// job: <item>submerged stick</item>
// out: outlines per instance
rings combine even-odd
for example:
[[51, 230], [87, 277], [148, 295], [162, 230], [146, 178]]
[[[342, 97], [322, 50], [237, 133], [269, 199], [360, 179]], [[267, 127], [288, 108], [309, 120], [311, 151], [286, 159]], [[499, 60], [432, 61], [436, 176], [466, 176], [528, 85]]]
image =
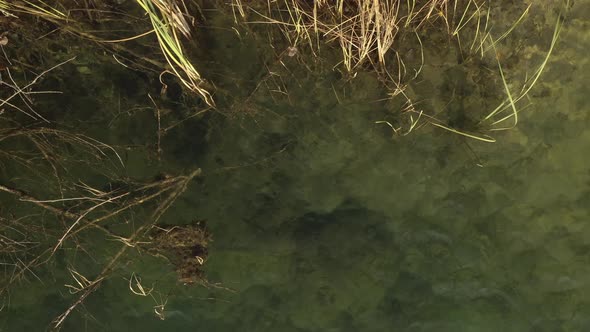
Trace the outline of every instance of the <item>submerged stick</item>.
[[83, 289], [82, 295], [60, 315], [53, 320], [50, 327], [53, 330], [59, 330], [63, 323], [75, 308], [82, 303], [90, 295], [97, 290], [103, 280], [107, 278], [108, 274], [113, 270], [115, 264], [132, 245], [135, 240], [143, 236], [158, 222], [160, 218], [175, 201], [180, 195], [184, 193], [188, 185], [193, 178], [201, 174], [201, 169], [199, 168], [192, 172], [187, 176], [183, 177], [175, 191], [170, 194], [151, 215], [151, 222], [145, 224], [140, 227], [128, 238], [126, 240], [121, 248], [103, 269], [96, 279]]
[[58, 215], [63, 216], [70, 219], [75, 219], [79, 216], [75, 214], [62, 209], [57, 208], [53, 206], [38, 200], [32, 196], [21, 190], [12, 188], [0, 184], [0, 190], [11, 194], [17, 197], [22, 201], [27, 201], [32, 203], [42, 208], [52, 212]]

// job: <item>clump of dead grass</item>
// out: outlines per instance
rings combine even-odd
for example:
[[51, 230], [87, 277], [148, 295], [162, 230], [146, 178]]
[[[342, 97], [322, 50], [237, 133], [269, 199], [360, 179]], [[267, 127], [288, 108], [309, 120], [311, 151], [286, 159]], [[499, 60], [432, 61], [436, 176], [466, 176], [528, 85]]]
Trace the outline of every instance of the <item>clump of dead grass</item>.
[[[248, 24], [262, 24], [278, 26], [292, 48], [305, 45], [314, 56], [320, 57], [323, 47], [337, 47], [341, 52], [340, 66], [353, 77], [361, 70], [375, 71], [389, 91], [390, 98], [401, 96], [406, 99], [400, 112], [405, 119], [396, 123], [377, 121], [390, 127], [396, 135], [405, 135], [428, 124], [465, 137], [485, 142], [495, 142], [492, 132], [512, 129], [517, 125], [519, 113], [523, 110], [517, 103], [524, 99], [541, 76], [556, 45], [563, 19], [558, 18], [550, 45], [542, 62], [532, 74], [528, 74], [522, 83], [510, 81], [498, 55], [498, 48], [528, 16], [531, 5], [527, 6], [507, 28], [499, 29], [492, 16], [492, 2], [480, 0], [387, 0], [383, 1], [365, 0], [306, 1], [296, 0], [268, 1], [263, 4], [233, 0], [234, 15], [236, 20], [241, 16]], [[442, 110], [421, 109], [406, 92], [408, 85], [419, 76], [425, 63], [424, 52], [422, 38], [434, 31], [445, 31], [448, 37], [448, 48], [458, 47], [460, 53], [470, 57], [491, 58], [496, 59], [497, 78], [501, 85], [497, 88], [505, 93], [505, 98], [499, 105], [476, 120], [478, 129], [477, 133], [454, 127], [438, 117]], [[410, 69], [404, 62], [402, 37], [414, 36], [420, 47], [420, 65]], [[520, 90], [514, 90], [514, 85], [522, 85]], [[565, 7], [569, 7], [569, 0]]]

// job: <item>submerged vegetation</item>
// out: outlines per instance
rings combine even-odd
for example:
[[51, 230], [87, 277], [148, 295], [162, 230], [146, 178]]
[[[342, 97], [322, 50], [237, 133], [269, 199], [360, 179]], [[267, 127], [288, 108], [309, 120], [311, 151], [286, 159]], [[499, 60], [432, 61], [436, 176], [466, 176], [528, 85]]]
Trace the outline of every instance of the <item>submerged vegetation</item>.
[[[524, 44], [525, 25], [536, 4], [522, 5], [507, 15], [499, 3], [481, 0], [431, 0], [241, 1], [135, 0], [124, 1], [28, 0], [12, 1], [0, 0], [0, 44], [2, 48], [0, 99], [0, 200], [0, 263], [3, 267], [0, 312], [10, 306], [11, 290], [24, 283], [55, 283], [39, 276], [49, 265], [63, 270], [67, 278], [56, 277], [73, 297], [51, 324], [57, 330], [107, 280], [125, 274], [132, 294], [154, 299], [154, 314], [164, 320], [166, 301], [154, 296], [154, 286], [142, 285], [138, 267], [124, 263], [126, 255], [151, 254], [173, 264], [179, 281], [210, 286], [202, 270], [211, 236], [196, 216], [188, 220], [162, 220], [190, 184], [201, 175], [201, 169], [178, 170], [175, 176], [152, 173], [127, 174], [128, 164], [152, 162], [164, 169], [170, 156], [166, 142], [180, 125], [203, 120], [214, 111], [230, 118], [256, 114], [266, 106], [258, 102], [261, 94], [269, 97], [279, 105], [294, 105], [294, 95], [306, 95], [298, 81], [317, 72], [335, 74], [338, 80], [331, 87], [338, 102], [354, 99], [345, 89], [362, 75], [372, 75], [379, 83], [380, 99], [372, 101], [383, 107], [370, 116], [377, 125], [392, 129], [394, 136], [405, 136], [422, 128], [439, 129], [476, 141], [496, 142], [496, 132], [514, 129], [527, 105], [527, 96], [538, 83], [553, 54], [569, 5], [567, 1], [556, 19], [551, 39], [544, 49]], [[211, 35], [216, 32], [229, 34], [246, 46], [234, 56], [218, 54], [220, 47]], [[440, 85], [442, 100], [424, 94], [423, 81], [440, 80], [441, 72], [448, 76], [448, 83]], [[108, 72], [107, 77], [96, 78], [97, 85], [83, 82], [97, 73], [92, 66]], [[75, 105], [65, 101], [68, 93], [85, 95], [84, 102]], [[138, 131], [135, 137], [117, 137], [116, 128], [127, 135], [127, 126]], [[155, 126], [147, 128], [137, 124], [145, 120], [142, 109], [149, 109], [147, 117]], [[114, 94], [113, 81], [125, 92], [124, 96]], [[103, 129], [91, 130], [91, 123], [107, 123]], [[207, 123], [197, 139], [207, 140]], [[472, 96], [484, 97], [485, 105], [477, 104]], [[81, 109], [96, 107], [91, 117]], [[245, 75], [234, 79], [233, 72]]]

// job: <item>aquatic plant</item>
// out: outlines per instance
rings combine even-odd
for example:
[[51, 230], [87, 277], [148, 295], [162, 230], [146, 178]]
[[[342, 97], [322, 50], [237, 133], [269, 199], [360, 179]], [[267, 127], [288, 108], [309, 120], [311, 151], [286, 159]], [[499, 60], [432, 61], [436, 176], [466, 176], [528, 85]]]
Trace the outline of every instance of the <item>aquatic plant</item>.
[[188, 20], [195, 20], [189, 14], [184, 0], [166, 0], [162, 1], [144, 0], [136, 0], [147, 14], [153, 27], [153, 31], [157, 37], [161, 49], [170, 67], [171, 73], [178, 77], [184, 86], [201, 96], [208, 105], [214, 106], [215, 104], [210, 92], [206, 90], [203, 86], [205, 82], [192, 63], [185, 54], [179, 34], [187, 38], [191, 37], [191, 26]]

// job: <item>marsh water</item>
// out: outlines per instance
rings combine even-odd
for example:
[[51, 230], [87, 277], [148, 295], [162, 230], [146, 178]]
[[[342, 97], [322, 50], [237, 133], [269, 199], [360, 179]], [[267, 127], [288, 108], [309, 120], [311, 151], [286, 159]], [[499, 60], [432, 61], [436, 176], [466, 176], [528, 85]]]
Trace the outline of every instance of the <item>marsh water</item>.
[[[288, 98], [256, 92], [248, 103], [257, 110], [236, 117], [212, 112], [183, 122], [162, 139], [162, 159], [140, 149], [119, 150], [129, 177], [151, 177], [160, 172], [180, 173], [199, 167], [203, 172], [164, 216], [162, 222], [175, 225], [203, 219], [214, 236], [204, 269], [209, 286], [179, 284], [169, 263], [131, 248], [114, 273], [65, 321], [64, 331], [402, 331], [590, 331], [590, 99], [590, 27], [590, 1], [576, 1], [565, 22], [557, 46], [538, 84], [529, 95], [530, 106], [520, 113], [518, 127], [495, 133], [496, 143], [482, 142], [427, 125], [405, 136], [395, 135], [382, 121], [388, 112], [376, 77], [362, 72], [349, 81], [329, 70], [313, 72], [303, 56], [284, 58], [286, 68], [304, 68], [268, 85], [288, 86]], [[90, 81], [61, 95], [58, 103], [47, 102], [46, 107], [63, 107], [78, 130], [114, 145], [154, 143], [156, 123], [146, 95], [148, 88], [142, 76], [115, 64], [107, 66], [83, 64], [90, 59], [78, 59], [77, 75]], [[73, 283], [67, 267], [93, 272], [91, 257], [112, 256], [119, 242], [97, 238], [91, 253], [79, 250], [75, 261], [68, 255], [29, 276], [12, 290], [1, 315], [0, 331], [42, 331], [78, 297], [63, 285]], [[231, 32], [220, 32], [210, 58], [228, 64], [223, 70], [204, 73], [228, 79], [220, 91], [254, 91], [257, 83], [239, 79], [256, 73], [256, 51], [228, 37]], [[421, 83], [412, 88], [425, 107], [446, 105], [449, 86], [463, 86], [470, 73], [460, 65], [448, 67], [426, 62]], [[556, 14], [547, 8], [534, 8], [548, 19], [530, 42], [541, 51], [549, 47]], [[147, 297], [130, 292], [130, 276], [139, 274], [143, 286], [154, 290]], [[461, 107], [489, 107], [488, 101], [468, 95]], [[437, 51], [437, 62], [455, 61], [456, 55]], [[177, 104], [166, 105], [174, 114]], [[163, 307], [163, 317], [153, 313]], [[91, 79], [86, 69], [97, 72]]]

